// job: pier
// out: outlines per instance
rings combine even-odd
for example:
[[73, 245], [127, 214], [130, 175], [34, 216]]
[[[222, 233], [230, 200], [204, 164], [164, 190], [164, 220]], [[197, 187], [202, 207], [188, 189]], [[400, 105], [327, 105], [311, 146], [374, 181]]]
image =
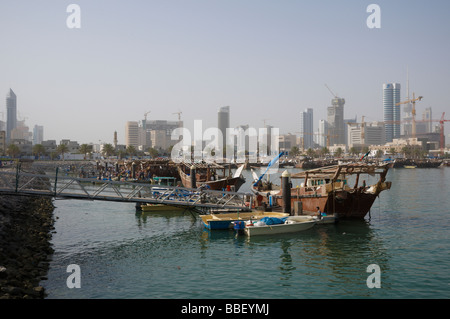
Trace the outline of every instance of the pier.
[[7, 195], [18, 195], [45, 196], [62, 199], [96, 200], [134, 203], [141, 204], [162, 204], [205, 212], [213, 210], [231, 210], [248, 211], [252, 205], [252, 194], [247, 193], [201, 189], [193, 189], [175, 186], [169, 186], [153, 185], [147, 182], [137, 182], [102, 180], [91, 178], [80, 178], [56, 173], [52, 175], [41, 173], [28, 173], [16, 168], [16, 171], [0, 171], [0, 194]]

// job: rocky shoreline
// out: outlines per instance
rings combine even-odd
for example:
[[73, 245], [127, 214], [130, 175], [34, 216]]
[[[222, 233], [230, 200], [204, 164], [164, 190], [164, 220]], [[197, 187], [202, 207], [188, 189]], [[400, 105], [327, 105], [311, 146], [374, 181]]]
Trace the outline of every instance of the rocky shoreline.
[[51, 198], [32, 196], [0, 196], [0, 299], [40, 299], [45, 298], [45, 288], [39, 285], [41, 280], [45, 279], [49, 268], [49, 261], [54, 251], [50, 242], [54, 228], [53, 210], [54, 206]]

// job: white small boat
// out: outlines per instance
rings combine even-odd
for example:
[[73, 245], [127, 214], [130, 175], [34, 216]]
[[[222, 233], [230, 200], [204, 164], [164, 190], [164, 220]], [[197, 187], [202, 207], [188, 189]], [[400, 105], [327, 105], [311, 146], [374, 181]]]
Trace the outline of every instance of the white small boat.
[[304, 221], [311, 220], [316, 221], [317, 224], [333, 224], [337, 222], [337, 218], [335, 216], [331, 215], [326, 215], [321, 217], [321, 219], [318, 219], [318, 217], [313, 215], [301, 215], [297, 216], [292, 216], [288, 217], [289, 220], [300, 221]]
[[309, 229], [313, 227], [316, 223], [316, 221], [307, 219], [301, 220], [295, 220], [288, 218], [286, 218], [285, 222], [280, 224], [264, 225], [260, 225], [260, 223], [248, 224], [245, 227], [245, 233], [249, 236], [270, 235], [279, 234], [292, 233], [304, 231]]

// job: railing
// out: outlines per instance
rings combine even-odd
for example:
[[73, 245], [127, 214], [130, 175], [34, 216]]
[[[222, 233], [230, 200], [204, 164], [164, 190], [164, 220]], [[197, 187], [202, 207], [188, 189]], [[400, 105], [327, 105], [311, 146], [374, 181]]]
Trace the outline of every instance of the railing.
[[55, 175], [39, 174], [22, 172], [18, 169], [14, 171], [0, 171], [0, 193], [11, 195], [33, 195], [48, 196], [59, 198], [129, 202], [161, 204], [204, 210], [211, 209], [227, 209], [248, 210], [251, 205], [252, 198], [251, 194], [238, 192], [192, 189], [181, 187], [154, 185], [148, 183], [105, 180], [99, 180], [91, 178], [79, 178], [58, 174], [57, 170]]

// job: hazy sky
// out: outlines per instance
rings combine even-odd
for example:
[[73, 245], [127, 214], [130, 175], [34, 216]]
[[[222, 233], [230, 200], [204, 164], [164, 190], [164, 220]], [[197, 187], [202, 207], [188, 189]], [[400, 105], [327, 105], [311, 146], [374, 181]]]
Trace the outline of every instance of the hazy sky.
[[[5, 96], [11, 87], [17, 95], [19, 119], [25, 118], [30, 130], [35, 124], [44, 125], [44, 139], [69, 139], [84, 143], [113, 142], [113, 132], [117, 130], [120, 143], [125, 143], [125, 121], [141, 120], [149, 110], [148, 119], [177, 120], [176, 112], [180, 111], [186, 127], [191, 128], [195, 119], [203, 119], [204, 129], [217, 125], [217, 108], [228, 105], [231, 109], [231, 126], [246, 124], [258, 128], [263, 126], [263, 121], [280, 129], [281, 134], [299, 131], [299, 113], [309, 107], [314, 108], [314, 125], [326, 117], [326, 109], [331, 103], [332, 96], [325, 84], [346, 100], [345, 118], [366, 116], [366, 120], [383, 120], [382, 83], [397, 82], [402, 84], [402, 100], [406, 99], [406, 79], [409, 66], [410, 91], [425, 97], [416, 106], [419, 119], [426, 107], [432, 107], [434, 118], [439, 119], [444, 111], [450, 119], [450, 1], [376, 0], [331, 1], [269, 0], [147, 0], [143, 1], [69, 0], [1, 0], [0, 5], [0, 104], [6, 120]], [[366, 7], [373, 2], [381, 7], [381, 29], [368, 29]], [[81, 9], [81, 29], [69, 29], [66, 24], [68, 5], [77, 3]]]

